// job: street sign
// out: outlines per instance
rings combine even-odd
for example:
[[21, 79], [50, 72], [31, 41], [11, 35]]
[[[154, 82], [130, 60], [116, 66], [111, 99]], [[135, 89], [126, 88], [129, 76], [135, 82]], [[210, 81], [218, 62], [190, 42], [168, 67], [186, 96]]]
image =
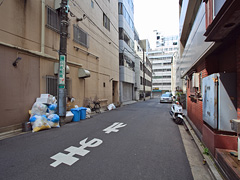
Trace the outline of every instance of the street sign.
[[59, 88], [64, 88], [65, 86], [65, 71], [66, 59], [65, 55], [60, 55], [60, 59], [59, 62], [60, 60], [59, 67]]

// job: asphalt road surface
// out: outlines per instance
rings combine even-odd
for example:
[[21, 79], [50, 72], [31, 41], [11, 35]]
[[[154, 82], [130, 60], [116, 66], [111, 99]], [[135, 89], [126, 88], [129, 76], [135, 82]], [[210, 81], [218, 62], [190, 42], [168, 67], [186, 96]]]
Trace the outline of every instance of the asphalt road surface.
[[30, 179], [39, 180], [51, 179], [66, 180], [143, 180], [189, 180], [193, 179], [189, 164], [178, 127], [171, 119], [169, 114], [170, 104], [160, 104], [158, 99], [153, 99], [121, 107], [108, 112], [96, 115], [89, 119], [70, 123], [58, 128], [46, 130], [35, 133], [29, 133], [6, 139], [0, 141], [0, 180], [8, 180], [26, 180]]

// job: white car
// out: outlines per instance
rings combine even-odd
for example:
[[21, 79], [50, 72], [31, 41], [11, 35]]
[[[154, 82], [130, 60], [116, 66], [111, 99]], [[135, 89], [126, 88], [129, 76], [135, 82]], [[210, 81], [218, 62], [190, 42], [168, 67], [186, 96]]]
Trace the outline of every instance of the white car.
[[160, 98], [160, 103], [165, 102], [172, 103], [173, 99], [171, 94], [169, 93], [164, 93], [166, 94], [162, 94]]

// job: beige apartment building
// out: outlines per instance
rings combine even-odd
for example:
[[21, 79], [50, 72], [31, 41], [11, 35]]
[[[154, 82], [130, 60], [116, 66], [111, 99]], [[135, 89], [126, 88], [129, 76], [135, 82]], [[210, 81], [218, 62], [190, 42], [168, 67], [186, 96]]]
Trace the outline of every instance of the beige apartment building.
[[[0, 4], [0, 69], [0, 95], [1, 99], [0, 108], [0, 132], [2, 132], [20, 128], [22, 123], [27, 122], [29, 118], [28, 110], [30, 110], [33, 104], [42, 93], [48, 93], [56, 96], [57, 91], [58, 55], [60, 40], [60, 33], [59, 4], [62, 0], [45, 0], [37, 1], [33, 0], [23, 1], [8, 0], [4, 1]], [[118, 0], [104, 1], [98, 1], [90, 0], [86, 1], [74, 0], [69, 0], [70, 11], [68, 14], [69, 19], [67, 49], [67, 64], [69, 68], [66, 81], [67, 89], [67, 95], [76, 98], [75, 104], [83, 107], [85, 98], [100, 99], [105, 100], [107, 104], [114, 103], [119, 103], [119, 60], [118, 25]], [[79, 76], [79, 71], [85, 72], [85, 70], [89, 71], [91, 75]]]

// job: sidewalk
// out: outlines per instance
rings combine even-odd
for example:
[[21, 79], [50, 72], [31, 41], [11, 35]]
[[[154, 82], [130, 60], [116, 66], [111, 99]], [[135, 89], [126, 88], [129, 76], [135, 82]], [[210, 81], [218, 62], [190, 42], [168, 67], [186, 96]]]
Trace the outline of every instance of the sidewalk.
[[182, 139], [186, 153], [189, 163], [194, 180], [212, 180], [214, 179], [210, 172], [209, 173], [208, 166], [205, 164], [204, 163], [202, 154], [198, 149], [190, 134], [185, 129], [183, 125], [178, 125], [179, 129]]
[[[216, 165], [213, 159], [215, 159], [209, 155], [203, 154], [204, 150], [204, 147], [202, 143], [196, 134], [189, 122], [190, 120], [187, 115], [187, 111], [185, 110], [183, 110], [184, 116], [185, 114], [184, 123], [185, 123], [187, 128], [188, 128], [189, 132], [197, 147], [197, 148], [201, 154], [202, 155], [203, 163], [207, 163], [206, 164], [213, 179], [218, 180], [222, 180], [224, 179], [220, 173], [219, 174], [219, 170]], [[199, 172], [196, 171], [196, 176]], [[197, 177], [196, 179], [198, 179]]]
[[128, 102], [123, 102], [122, 105], [123, 106], [135, 103], [138, 101], [126, 101]]

